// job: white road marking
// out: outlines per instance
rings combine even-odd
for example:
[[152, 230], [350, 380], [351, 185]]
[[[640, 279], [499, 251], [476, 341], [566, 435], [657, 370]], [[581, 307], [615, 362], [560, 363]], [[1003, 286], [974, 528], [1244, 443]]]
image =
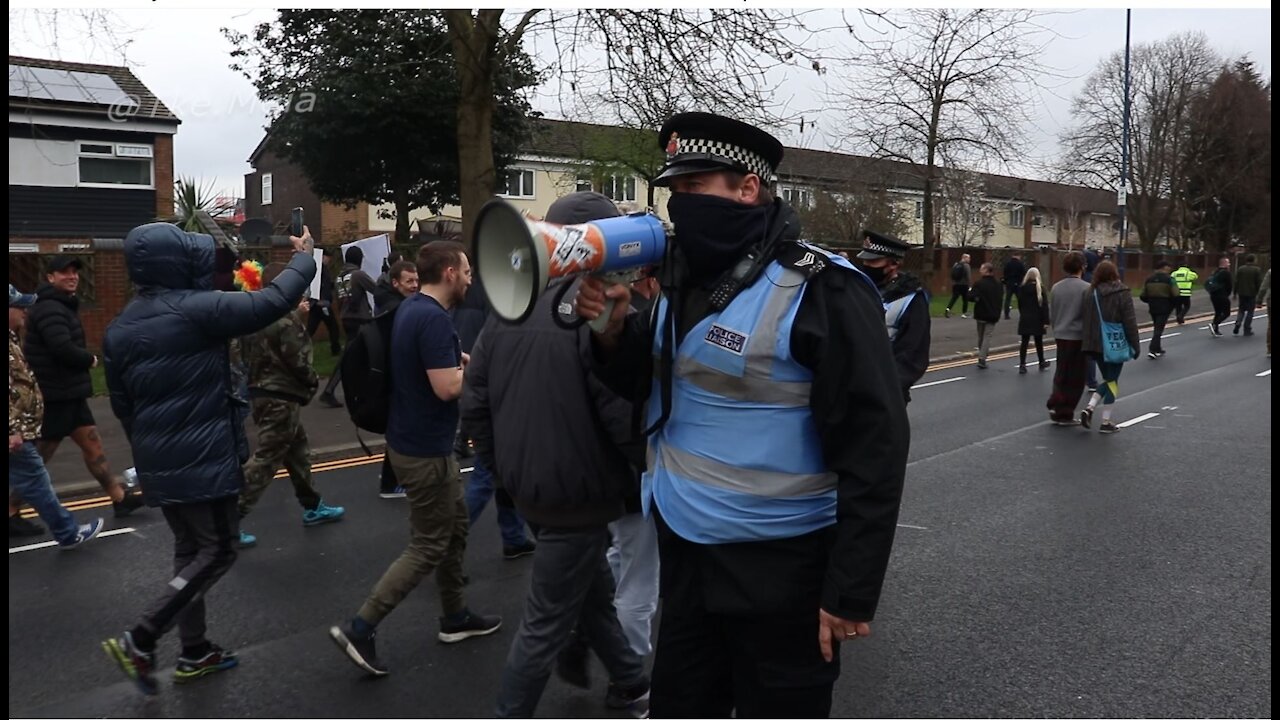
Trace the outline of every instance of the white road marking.
[[[58, 546], [57, 541], [48, 541], [44, 542], [9, 548], [9, 554], [54, 547]], [[102, 532], [96, 537], [101, 538], [131, 533], [136, 532], [135, 528], [127, 527]]]
[[1122, 428], [1126, 428], [1159, 416], [1161, 413], [1150, 412], [1118, 424], [1117, 427]]
[[460, 469], [460, 473], [472, 472], [474, 470], [474, 466], [470, 467], [466, 467]]
[[914, 385], [910, 389], [916, 389], [929, 387], [939, 385], [965, 380], [965, 376], [960, 376], [938, 381]]
[[920, 530], [928, 530], [928, 528], [917, 526], [899, 523], [896, 527], [904, 528]]
[[1271, 374], [1271, 370], [1269, 369], [1260, 373], [1256, 374], [1256, 377], [1265, 377], [1270, 375]]

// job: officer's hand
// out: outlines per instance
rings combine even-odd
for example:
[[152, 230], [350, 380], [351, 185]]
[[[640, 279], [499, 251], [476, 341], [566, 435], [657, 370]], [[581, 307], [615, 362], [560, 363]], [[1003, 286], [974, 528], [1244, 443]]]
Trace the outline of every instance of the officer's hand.
[[607, 284], [601, 277], [587, 276], [581, 281], [575, 301], [576, 313], [588, 321], [596, 320], [605, 310], [606, 300], [613, 300], [614, 304], [605, 330], [599, 334], [607, 338], [616, 339], [621, 332], [624, 320], [629, 309], [631, 292], [628, 286], [620, 284]]
[[20, 449], [24, 441], [23, 435], [20, 433], [14, 433], [9, 436], [9, 452], [12, 453]]
[[870, 634], [871, 630], [868, 623], [845, 620], [820, 609], [819, 614], [819, 630], [818, 639], [820, 650], [825, 661], [830, 662], [834, 659], [834, 644]]

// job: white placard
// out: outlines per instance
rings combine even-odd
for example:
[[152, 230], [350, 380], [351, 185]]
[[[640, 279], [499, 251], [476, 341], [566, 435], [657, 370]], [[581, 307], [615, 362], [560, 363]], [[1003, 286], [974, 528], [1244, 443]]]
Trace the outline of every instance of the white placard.
[[[363, 252], [363, 261], [361, 267], [375, 282], [381, 274], [383, 262], [387, 259], [391, 251], [389, 235], [385, 234], [375, 236], [345, 244], [341, 246], [344, 259], [347, 248], [354, 247], [360, 247]], [[372, 293], [367, 293], [371, 309], [375, 306]]]
[[324, 258], [324, 253], [323, 249], [313, 249], [313, 257], [317, 267], [317, 271], [312, 281], [310, 288], [310, 297], [318, 302], [321, 298], [321, 275], [325, 270], [323, 262]]

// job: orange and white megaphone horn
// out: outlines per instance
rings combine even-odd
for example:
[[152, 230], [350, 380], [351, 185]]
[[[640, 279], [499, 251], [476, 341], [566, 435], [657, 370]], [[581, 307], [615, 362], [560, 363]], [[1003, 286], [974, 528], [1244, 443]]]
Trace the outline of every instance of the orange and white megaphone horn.
[[[490, 305], [501, 319], [515, 323], [523, 322], [532, 313], [538, 298], [555, 279], [588, 274], [623, 277], [630, 271], [662, 263], [667, 243], [667, 230], [663, 222], [650, 212], [642, 212], [580, 224], [563, 225], [532, 219], [504, 200], [494, 199], [484, 205], [476, 218], [473, 245], [475, 269]], [[607, 307], [601, 317], [591, 325], [599, 331], [608, 318], [610, 311]]]

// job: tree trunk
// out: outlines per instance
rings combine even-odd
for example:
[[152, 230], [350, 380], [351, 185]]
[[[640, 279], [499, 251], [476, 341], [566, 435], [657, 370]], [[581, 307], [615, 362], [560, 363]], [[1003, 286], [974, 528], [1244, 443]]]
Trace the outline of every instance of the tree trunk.
[[496, 184], [492, 129], [495, 103], [494, 84], [495, 61], [501, 10], [480, 10], [473, 16], [469, 10], [446, 10], [445, 14], [449, 25], [459, 84], [457, 143], [458, 147], [463, 228], [463, 241], [469, 248], [472, 240], [474, 218], [483, 204], [493, 197]]
[[395, 193], [396, 230], [393, 243], [403, 245], [411, 242], [410, 231], [410, 214], [411, 210], [407, 193], [397, 189]]

